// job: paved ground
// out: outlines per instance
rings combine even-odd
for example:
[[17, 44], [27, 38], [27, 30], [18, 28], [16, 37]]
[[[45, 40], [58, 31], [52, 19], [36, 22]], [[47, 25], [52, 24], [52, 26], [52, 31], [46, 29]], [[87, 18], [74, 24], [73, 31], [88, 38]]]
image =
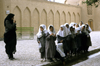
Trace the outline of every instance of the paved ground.
[[90, 34], [91, 36], [92, 45], [89, 49], [89, 51], [99, 48], [100, 48], [100, 31], [97, 31], [93, 32]]
[[[40, 61], [40, 55], [38, 49], [38, 45], [36, 39], [36, 35], [34, 39], [35, 40], [18, 40], [17, 47], [17, 53], [13, 56], [17, 59], [13, 61], [11, 61], [8, 59], [6, 54], [5, 53], [5, 48], [4, 47], [5, 45], [3, 41], [0, 41], [0, 66], [35, 66], [41, 64], [45, 64], [48, 62], [42, 63]], [[99, 41], [100, 37], [100, 32], [93, 32], [91, 33], [92, 47], [89, 48], [89, 51], [93, 51], [92, 50], [100, 48], [100, 41], [99, 43], [100, 39]], [[95, 65], [99, 63], [100, 63], [100, 58], [99, 60], [100, 56], [99, 55], [95, 57], [94, 57], [80, 63], [72, 65], [75, 66], [90, 66], [91, 63], [91, 66], [100, 66], [100, 65]]]
[[100, 52], [99, 52], [97, 53], [96, 53], [92, 55], [90, 55], [90, 58], [88, 55], [87, 59], [79, 63], [77, 63], [71, 66], [100, 66]]
[[5, 45], [3, 41], [0, 41], [0, 66], [34, 66], [38, 64], [41, 64], [40, 59], [40, 55], [38, 49], [38, 45], [36, 39], [32, 40], [18, 40], [17, 47], [17, 51], [15, 55], [13, 56], [17, 59], [13, 61], [11, 61], [8, 59], [6, 54], [5, 53], [5, 47], [4, 49]]
[[[98, 52], [92, 55], [88, 56], [87, 55], [87, 60], [81, 62], [73, 65], [71, 66], [100, 66], [100, 52]], [[100, 32], [93, 32], [91, 33], [92, 47], [89, 48], [89, 52], [90, 51], [100, 48]]]

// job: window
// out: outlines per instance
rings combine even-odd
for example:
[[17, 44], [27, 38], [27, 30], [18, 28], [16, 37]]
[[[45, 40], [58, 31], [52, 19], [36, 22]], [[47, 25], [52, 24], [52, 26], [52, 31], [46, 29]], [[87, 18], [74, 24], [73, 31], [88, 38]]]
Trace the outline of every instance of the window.
[[92, 6], [87, 6], [87, 11], [88, 15], [92, 15]]

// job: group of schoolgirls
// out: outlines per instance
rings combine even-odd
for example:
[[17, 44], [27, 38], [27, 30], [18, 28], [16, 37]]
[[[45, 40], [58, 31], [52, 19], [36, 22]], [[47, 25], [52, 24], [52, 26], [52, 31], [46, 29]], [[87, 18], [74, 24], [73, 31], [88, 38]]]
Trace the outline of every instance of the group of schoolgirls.
[[90, 32], [92, 31], [89, 25], [88, 24], [84, 24], [81, 20], [80, 24], [79, 24], [72, 22], [70, 24], [66, 23], [63, 25], [61, 25], [59, 31], [56, 33], [53, 25], [49, 25], [48, 28], [48, 30], [46, 30], [46, 26], [43, 24], [40, 25], [39, 30], [37, 34], [37, 41], [39, 45], [39, 49], [41, 56], [41, 62], [46, 61], [52, 62], [52, 61], [56, 62], [57, 60], [61, 60], [64, 64], [65, 62], [65, 58], [69, 57], [74, 56], [81, 53], [87, 53], [88, 51], [89, 46], [93, 45], [91, 43]]

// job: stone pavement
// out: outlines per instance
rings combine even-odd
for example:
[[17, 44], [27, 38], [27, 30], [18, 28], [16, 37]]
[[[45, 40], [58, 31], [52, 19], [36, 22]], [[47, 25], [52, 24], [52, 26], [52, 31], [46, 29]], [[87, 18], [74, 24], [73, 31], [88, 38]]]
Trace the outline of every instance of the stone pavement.
[[92, 45], [89, 49], [89, 51], [100, 48], [100, 31], [95, 31], [90, 33], [92, 44]]
[[5, 45], [3, 41], [0, 41], [0, 51], [1, 49], [0, 54], [0, 66], [36, 66], [37, 64], [41, 64], [40, 59], [40, 54], [38, 49], [38, 45], [36, 39], [32, 40], [18, 40], [17, 47], [17, 51], [15, 55], [13, 56], [17, 59], [13, 61], [10, 61], [5, 53], [5, 47], [4, 49]]
[[[10, 61], [7, 57], [6, 53], [5, 52], [5, 47], [4, 49], [5, 45], [3, 41], [0, 41], [0, 51], [1, 49], [0, 54], [0, 66], [38, 66], [42, 64], [47, 64], [48, 62], [41, 63], [40, 60], [40, 54], [38, 48], [38, 44], [36, 40], [36, 36], [35, 35], [34, 40], [18, 40], [17, 47], [17, 51], [15, 55], [13, 56], [17, 59], [13, 61]], [[93, 51], [92, 50], [100, 48], [100, 41], [99, 43], [100, 39], [99, 41], [100, 37], [100, 32], [98, 31], [94, 31], [96, 32], [92, 32], [91, 35], [92, 45], [89, 49], [89, 51]], [[87, 61], [89, 62], [87, 63], [90, 63], [90, 64], [94, 62], [94, 61], [98, 61], [95, 63], [100, 63], [100, 59], [98, 57], [92, 58], [87, 60], [82, 62], [78, 64], [72, 66], [91, 66], [89, 64], [88, 65], [84, 65], [82, 64], [86, 63], [88, 62]], [[92, 59], [94, 60], [90, 62], [88, 61], [88, 60], [92, 60], [90, 59]], [[94, 63], [92, 66], [96, 66], [98, 65], [94, 65]]]
[[[73, 66], [100, 66], [100, 52], [96, 53], [92, 55], [88, 56], [88, 59], [79, 63], [72, 65]], [[96, 31], [98, 32], [93, 32], [91, 33], [92, 47], [89, 48], [89, 52], [90, 51], [97, 49], [100, 49], [100, 32]]]
[[100, 66], [100, 52], [95, 56], [93, 57], [81, 62], [73, 65], [71, 66]]

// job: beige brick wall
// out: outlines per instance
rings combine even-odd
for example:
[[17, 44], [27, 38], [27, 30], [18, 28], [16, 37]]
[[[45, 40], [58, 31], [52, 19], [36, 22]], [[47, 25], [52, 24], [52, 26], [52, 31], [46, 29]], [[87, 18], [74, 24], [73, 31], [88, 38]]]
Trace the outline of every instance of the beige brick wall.
[[[57, 32], [58, 30], [60, 25], [66, 23], [66, 22], [70, 23], [72, 21], [79, 23], [79, 22], [81, 19], [81, 7], [77, 6], [74, 6], [62, 4], [50, 2], [42, 1], [36, 1], [28, 0], [30, 1], [24, 0], [21, 2], [19, 1], [21, 0], [14, 0], [16, 1], [12, 1], [11, 5], [12, 9], [11, 7], [11, 12], [15, 14], [16, 15], [15, 18], [17, 21], [17, 26], [20, 27], [34, 27], [34, 31], [35, 35], [38, 31], [38, 29], [40, 24], [45, 24], [47, 26], [51, 24], [54, 25], [54, 26]], [[23, 4], [23, 5], [21, 4], [22, 2]], [[70, 16], [67, 15], [70, 14]], [[70, 19], [67, 18], [69, 17]]]
[[[29, 0], [8, 0], [10, 1], [6, 0], [1, 0], [0, 1], [2, 1], [2, 5], [1, 3], [0, 5], [3, 6], [0, 11], [0, 15], [1, 13], [3, 17], [0, 17], [1, 20], [0, 21], [1, 25], [0, 23], [0, 37], [3, 37], [4, 30], [3, 21], [6, 16], [7, 16], [5, 12], [7, 11], [5, 10], [10, 10], [10, 12], [15, 14], [15, 19], [17, 22], [17, 27], [34, 27], [34, 33], [35, 35], [38, 31], [39, 25], [41, 24], [45, 24], [48, 28], [48, 25], [52, 24], [52, 26], [53, 24], [56, 30], [56, 32], [58, 31], [61, 24], [73, 22], [79, 23], [81, 20], [81, 7], [77, 6], [62, 4], [56, 3], [45, 1]], [[84, 18], [83, 20], [85, 20]]]
[[54, 25], [54, 26], [56, 30], [56, 33], [59, 29], [60, 25], [65, 23], [68, 22], [66, 23], [74, 22], [78, 23], [82, 20], [84, 23], [88, 23], [88, 21], [92, 20], [92, 26], [90, 27], [94, 28], [92, 29], [96, 31], [100, 30], [99, 22], [100, 20], [99, 15], [100, 17], [99, 11], [100, 13], [100, 6], [97, 8], [96, 9], [93, 5], [92, 8], [92, 15], [88, 15], [87, 11], [88, 9], [87, 10], [87, 5], [85, 4], [83, 4], [80, 2], [85, 0], [81, 0], [79, 3], [79, 6], [77, 6], [77, 4], [70, 3], [71, 5], [57, 3], [41, 0], [0, 0], [0, 38], [2, 38], [4, 33], [4, 19], [7, 15], [6, 12], [8, 9], [10, 12], [15, 14], [15, 19], [17, 22], [17, 27], [34, 27], [34, 33], [35, 35], [38, 31], [39, 26], [40, 24], [44, 24], [48, 27], [50, 24]]

